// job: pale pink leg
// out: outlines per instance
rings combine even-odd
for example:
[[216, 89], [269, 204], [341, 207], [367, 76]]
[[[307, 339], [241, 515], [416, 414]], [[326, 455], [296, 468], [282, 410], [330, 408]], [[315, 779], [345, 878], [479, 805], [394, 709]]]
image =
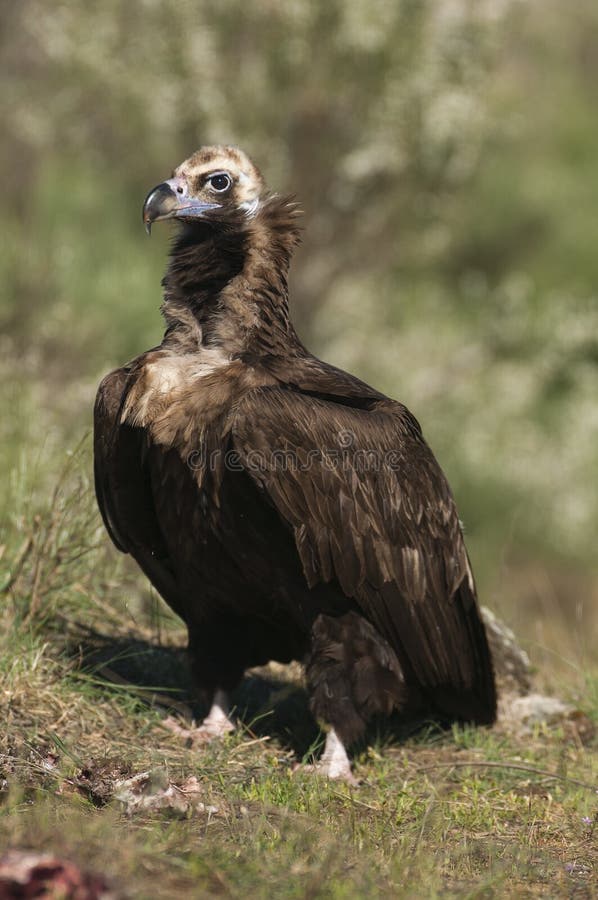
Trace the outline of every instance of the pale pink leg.
[[201, 745], [222, 737], [234, 730], [235, 727], [229, 716], [230, 708], [228, 694], [221, 690], [216, 690], [209, 713], [200, 725], [192, 728], [186, 728], [180, 725], [176, 720], [171, 717], [166, 718], [162, 723], [167, 729], [191, 742], [191, 746]]
[[332, 729], [327, 733], [324, 751], [319, 761], [313, 765], [298, 766], [296, 771], [309, 771], [323, 775], [333, 780], [342, 780], [354, 786], [359, 783], [353, 775], [350, 762], [345, 747], [335, 731]]

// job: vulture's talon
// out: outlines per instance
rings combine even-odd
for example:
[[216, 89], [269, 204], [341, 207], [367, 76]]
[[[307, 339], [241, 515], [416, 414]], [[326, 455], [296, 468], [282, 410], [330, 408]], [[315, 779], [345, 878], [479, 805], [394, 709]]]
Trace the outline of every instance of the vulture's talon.
[[353, 787], [359, 787], [363, 782], [355, 777], [350, 766], [348, 769], [340, 770], [335, 769], [331, 771], [329, 764], [321, 761], [311, 764], [307, 764], [297, 763], [291, 770], [292, 775], [306, 773], [315, 775], [325, 777], [332, 781], [341, 781]]
[[181, 726], [173, 719], [166, 719], [161, 723], [165, 729], [176, 735], [184, 740], [187, 747], [193, 749], [224, 737], [236, 729], [232, 723], [221, 723], [217, 725], [204, 722], [197, 726], [189, 728], [185, 728]]
[[359, 786], [360, 782], [353, 774], [350, 761], [343, 743], [333, 728], [327, 734], [324, 750], [320, 760], [312, 764], [298, 764], [293, 768], [292, 772], [312, 772], [317, 775], [325, 776], [331, 780], [337, 780], [342, 781], [354, 787]]
[[222, 738], [234, 731], [236, 727], [229, 717], [226, 702], [214, 702], [208, 715], [200, 725], [189, 728], [182, 726], [175, 718], [170, 716], [163, 720], [162, 725], [172, 733], [184, 739], [188, 747], [194, 749], [218, 739]]

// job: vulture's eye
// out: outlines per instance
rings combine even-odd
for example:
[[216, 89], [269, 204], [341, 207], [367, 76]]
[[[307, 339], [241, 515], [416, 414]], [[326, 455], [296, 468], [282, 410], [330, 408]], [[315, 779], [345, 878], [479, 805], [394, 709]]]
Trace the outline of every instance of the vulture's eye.
[[232, 182], [230, 176], [225, 173], [219, 173], [211, 176], [207, 179], [208, 183], [213, 190], [217, 192], [223, 192], [229, 189]]

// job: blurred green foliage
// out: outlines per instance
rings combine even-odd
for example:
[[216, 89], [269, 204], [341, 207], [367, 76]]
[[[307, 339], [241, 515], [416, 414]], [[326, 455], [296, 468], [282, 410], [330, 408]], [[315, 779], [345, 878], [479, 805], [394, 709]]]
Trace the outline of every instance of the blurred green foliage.
[[27, 491], [45, 490], [47, 472], [59, 469], [59, 457], [89, 425], [94, 389], [102, 373], [160, 340], [160, 282], [167, 246], [165, 229], [149, 244], [141, 227], [140, 208], [146, 191], [203, 142], [236, 142], [255, 158], [273, 189], [297, 193], [305, 210], [306, 235], [292, 274], [293, 306], [300, 330], [312, 349], [401, 399], [415, 412], [454, 486], [478, 573], [485, 586], [499, 585], [505, 565], [595, 572], [598, 519], [598, 287], [598, 115], [598, 6], [584, 0], [565, 10], [558, 0], [443, 0], [276, 2], [137, 0], [85, 4], [79, 1], [1, 0], [3, 220], [4, 236], [0, 250], [2, 337], [3, 465], [15, 480], [25, 458], [36, 461]]

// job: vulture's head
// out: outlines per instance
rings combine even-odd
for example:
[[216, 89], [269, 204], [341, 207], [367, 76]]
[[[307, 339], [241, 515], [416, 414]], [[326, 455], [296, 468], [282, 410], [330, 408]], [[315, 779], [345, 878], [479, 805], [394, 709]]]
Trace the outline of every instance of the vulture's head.
[[258, 169], [243, 152], [233, 146], [207, 146], [200, 149], [174, 170], [172, 177], [150, 191], [143, 206], [143, 221], [149, 234], [154, 221], [169, 219], [178, 220], [189, 224], [199, 220], [215, 222], [230, 220], [234, 215], [254, 216], [266, 191], [265, 183]]

